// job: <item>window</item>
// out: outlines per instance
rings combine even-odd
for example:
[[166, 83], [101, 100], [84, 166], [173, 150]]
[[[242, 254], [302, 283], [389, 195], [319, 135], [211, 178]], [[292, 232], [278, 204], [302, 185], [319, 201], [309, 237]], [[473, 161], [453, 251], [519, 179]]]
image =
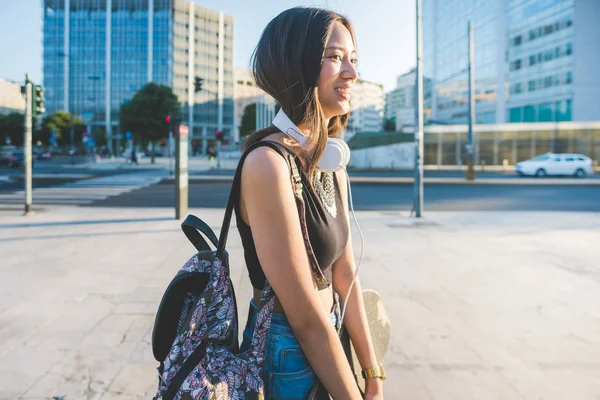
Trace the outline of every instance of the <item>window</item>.
[[548, 88], [552, 87], [553, 78], [550, 76], [544, 78], [544, 88]]
[[560, 47], [556, 47], [555, 52], [555, 58], [560, 58], [561, 54], [561, 50]]
[[528, 91], [531, 92], [535, 91], [536, 89], [536, 81], [534, 80], [530, 80], [528, 83]]
[[524, 108], [524, 122], [536, 122], [536, 110], [535, 106], [531, 105], [526, 105]]
[[544, 32], [545, 36], [547, 34], [551, 34], [553, 31], [553, 26], [551, 23], [550, 25], [546, 25], [544, 28]]
[[521, 61], [520, 59], [511, 63], [511, 71], [520, 70], [521, 68]]
[[530, 41], [534, 40], [537, 36], [537, 34], [536, 30], [530, 30], [529, 33], [529, 39]]
[[522, 93], [522, 84], [520, 83], [516, 83], [515, 85], [514, 83], [513, 90], [516, 95], [517, 94]]
[[521, 115], [521, 108], [517, 107], [515, 108], [511, 108], [509, 112], [509, 119], [511, 123], [518, 122], [522, 122]]
[[521, 45], [522, 41], [522, 36], [520, 35], [518, 36], [516, 36], [513, 40], [513, 42], [514, 46], [518, 46]]
[[571, 84], [572, 82], [572, 72], [570, 71], [569, 70], [566, 74], [566, 84]]
[[536, 57], [537, 59], [536, 55], [530, 55], [529, 58], [529, 65], [531, 66], [536, 64]]
[[555, 156], [553, 159], [554, 162], [561, 162], [562, 160], [561, 156]]
[[565, 159], [566, 162], [573, 162], [576, 160], [571, 156], [567, 156]]
[[572, 43], [567, 43], [566, 48], [566, 55], [571, 55], [573, 51], [572, 48]]
[[544, 61], [549, 61], [553, 59], [553, 52], [552, 50], [548, 50], [544, 52]]
[[548, 155], [544, 154], [533, 158], [532, 161], [546, 161], [549, 157]]

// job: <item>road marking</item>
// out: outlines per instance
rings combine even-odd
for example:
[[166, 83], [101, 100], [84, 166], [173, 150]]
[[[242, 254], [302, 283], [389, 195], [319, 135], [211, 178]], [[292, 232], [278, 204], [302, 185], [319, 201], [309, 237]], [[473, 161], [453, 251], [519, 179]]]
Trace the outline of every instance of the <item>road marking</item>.
[[[139, 173], [125, 174], [108, 176], [65, 183], [58, 186], [33, 189], [32, 196], [33, 204], [44, 205], [85, 205], [114, 196], [118, 196], [122, 194], [160, 182], [161, 178], [153, 176], [143, 175]], [[0, 194], [0, 204], [23, 204], [25, 198], [24, 189], [19, 191], [7, 194]]]

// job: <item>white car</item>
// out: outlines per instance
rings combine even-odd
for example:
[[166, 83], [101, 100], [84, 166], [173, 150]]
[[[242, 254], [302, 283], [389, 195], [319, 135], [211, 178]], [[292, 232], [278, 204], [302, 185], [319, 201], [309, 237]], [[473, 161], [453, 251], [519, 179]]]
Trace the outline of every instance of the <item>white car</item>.
[[579, 154], [569, 154], [563, 153], [559, 154], [551, 153], [546, 153], [529, 160], [517, 163], [515, 167], [515, 172], [522, 176], [534, 176], [538, 177], [553, 176], [569, 176], [584, 177], [589, 174], [593, 174], [593, 167], [592, 160], [587, 156]]

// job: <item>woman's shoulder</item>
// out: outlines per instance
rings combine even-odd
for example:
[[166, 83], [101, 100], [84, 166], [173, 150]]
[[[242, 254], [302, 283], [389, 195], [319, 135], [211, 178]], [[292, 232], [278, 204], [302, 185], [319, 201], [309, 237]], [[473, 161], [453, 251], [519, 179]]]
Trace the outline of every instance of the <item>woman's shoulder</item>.
[[247, 154], [242, 169], [242, 178], [244, 182], [248, 182], [252, 184], [269, 183], [275, 183], [284, 179], [289, 181], [289, 167], [285, 158], [276, 150], [266, 145], [264, 145], [253, 149]]

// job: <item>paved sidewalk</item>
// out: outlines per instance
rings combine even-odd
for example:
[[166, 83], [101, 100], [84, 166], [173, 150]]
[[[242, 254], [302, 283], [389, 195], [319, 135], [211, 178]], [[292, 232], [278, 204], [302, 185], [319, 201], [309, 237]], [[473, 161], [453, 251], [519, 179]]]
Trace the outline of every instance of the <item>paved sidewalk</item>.
[[[386, 399], [434, 400], [543, 399], [600, 399], [600, 250], [600, 213], [452, 213], [429, 213], [418, 223], [404, 213], [358, 212], [358, 216], [365, 238], [365, 255], [361, 276], [362, 286], [381, 292], [392, 323], [392, 345], [385, 363], [389, 378], [385, 383]], [[150, 345], [154, 315], [165, 287], [179, 267], [194, 253], [181, 231], [171, 209], [136, 209], [63, 207], [46, 209], [29, 218], [16, 213], [0, 210], [0, 399], [148, 399], [158, 383]], [[231, 254], [233, 278], [237, 288], [240, 320], [244, 322], [250, 287], [244, 268], [239, 237], [233, 226], [228, 247]], [[218, 231], [223, 209], [192, 209]], [[358, 234], [354, 234], [355, 250], [358, 255]]]

